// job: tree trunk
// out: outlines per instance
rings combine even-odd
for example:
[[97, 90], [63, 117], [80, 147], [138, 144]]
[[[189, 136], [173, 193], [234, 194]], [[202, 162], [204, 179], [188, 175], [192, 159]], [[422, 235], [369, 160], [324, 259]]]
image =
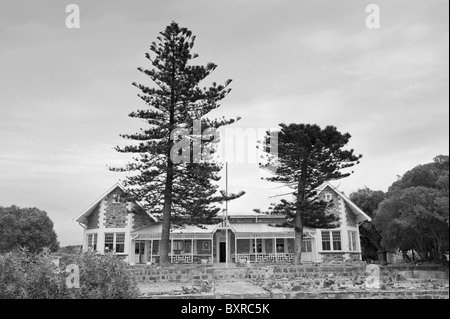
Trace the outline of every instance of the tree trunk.
[[161, 240], [160, 255], [160, 264], [163, 265], [170, 263], [168, 256], [169, 252], [170, 234], [170, 222], [171, 216], [172, 196], [173, 174], [173, 164], [169, 156], [169, 158], [165, 188], [164, 201], [164, 206], [162, 226]]
[[296, 265], [301, 264], [301, 252], [303, 233], [303, 226], [301, 212], [297, 212], [295, 216], [294, 223], [295, 235], [294, 244], [294, 248], [293, 263]]
[[304, 159], [302, 163], [301, 172], [298, 182], [297, 196], [296, 207], [296, 212], [294, 220], [294, 228], [295, 232], [294, 247], [293, 261], [294, 265], [301, 264], [301, 251], [303, 236], [302, 205], [305, 199], [306, 178], [307, 170], [307, 159]]
[[[171, 213], [174, 171], [174, 165], [171, 158], [171, 151], [174, 144], [169, 134], [167, 154], [166, 152], [167, 160], [167, 171], [164, 195], [164, 206], [161, 237], [160, 258], [160, 265], [166, 265], [170, 262], [168, 256], [169, 252], [170, 236]], [[176, 103], [175, 90], [175, 74], [176, 70], [175, 65], [175, 59], [173, 56], [172, 65], [172, 72], [171, 95], [170, 101], [171, 103], [169, 121], [170, 135], [175, 125], [175, 107]], [[174, 46], [172, 46], [172, 52], [174, 52]]]

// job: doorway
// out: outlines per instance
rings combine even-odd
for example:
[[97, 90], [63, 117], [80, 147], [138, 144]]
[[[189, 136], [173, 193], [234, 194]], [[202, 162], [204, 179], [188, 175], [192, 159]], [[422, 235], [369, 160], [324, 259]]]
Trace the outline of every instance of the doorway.
[[135, 242], [135, 263], [143, 263], [145, 262], [144, 258], [145, 250], [145, 241]]
[[226, 242], [220, 242], [219, 245], [219, 262], [226, 262]]

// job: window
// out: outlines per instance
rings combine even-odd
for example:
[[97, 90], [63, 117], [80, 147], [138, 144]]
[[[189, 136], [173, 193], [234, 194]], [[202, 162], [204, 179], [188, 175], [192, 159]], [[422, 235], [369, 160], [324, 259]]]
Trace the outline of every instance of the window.
[[276, 252], [284, 253], [285, 252], [285, 248], [284, 239], [276, 239]]
[[118, 253], [124, 253], [125, 239], [125, 233], [116, 233], [116, 239], [115, 252]]
[[202, 250], [205, 251], [209, 251], [210, 249], [210, 242], [205, 240], [202, 243]]
[[105, 233], [105, 252], [107, 252], [124, 253], [125, 239], [125, 233]]
[[333, 246], [333, 250], [342, 250], [341, 243], [341, 236], [340, 231], [332, 231]]
[[302, 242], [302, 247], [301, 251], [307, 253], [312, 252], [312, 247], [311, 240], [309, 239], [303, 239]]
[[326, 202], [330, 202], [332, 199], [332, 195], [329, 193], [325, 193], [324, 195], [324, 199]]
[[88, 234], [87, 238], [88, 240], [88, 249], [91, 249], [95, 251], [97, 250], [97, 234]]
[[357, 242], [356, 240], [357, 236], [357, 232], [355, 231], [348, 231], [349, 249], [349, 251], [356, 251], [357, 249]]
[[175, 250], [179, 251], [183, 249], [183, 241], [179, 240], [175, 240], [174, 242], [173, 240], [173, 250]]
[[184, 249], [185, 253], [191, 253], [191, 241], [189, 240], [185, 240], [184, 243]]
[[121, 194], [115, 193], [117, 194], [114, 194], [112, 198], [113, 198], [113, 203], [121, 203], [125, 201], [123, 197], [122, 198]]
[[255, 246], [255, 241], [253, 240], [252, 239], [253, 245], [253, 252], [256, 253], [254, 252], [258, 253], [262, 253], [262, 239], [256, 239], [256, 247]]
[[330, 232], [328, 231], [322, 231], [322, 250], [327, 251], [331, 250]]
[[154, 255], [158, 255], [159, 253], [159, 240], [153, 240], [152, 249], [152, 254]]
[[341, 236], [340, 231], [322, 231], [322, 250], [327, 251], [338, 251], [342, 250], [341, 243]]
[[114, 245], [114, 234], [112, 233], [106, 233], [105, 236], [105, 252], [109, 252], [113, 251]]

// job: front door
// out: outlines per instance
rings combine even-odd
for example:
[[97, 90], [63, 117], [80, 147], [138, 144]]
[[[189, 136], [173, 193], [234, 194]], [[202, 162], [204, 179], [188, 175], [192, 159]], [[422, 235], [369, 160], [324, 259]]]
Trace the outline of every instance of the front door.
[[226, 242], [220, 242], [219, 245], [219, 262], [226, 262]]
[[312, 239], [310, 238], [303, 238], [302, 243], [302, 251], [301, 255], [302, 259], [302, 262], [311, 262], [313, 259], [313, 246]]
[[135, 243], [135, 263], [144, 263], [145, 244], [145, 242], [144, 241], [140, 241]]

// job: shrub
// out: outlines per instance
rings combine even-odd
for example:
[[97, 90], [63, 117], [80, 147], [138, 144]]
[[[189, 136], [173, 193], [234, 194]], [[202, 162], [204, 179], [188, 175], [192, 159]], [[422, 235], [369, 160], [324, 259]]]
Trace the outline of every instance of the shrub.
[[134, 277], [125, 262], [120, 258], [113, 254], [98, 255], [93, 252], [87, 252], [74, 255], [73, 260], [66, 261], [79, 266], [80, 272], [80, 289], [71, 289], [71, 297], [79, 299], [124, 299], [135, 298], [140, 294]]
[[[0, 256], [0, 299], [103, 299], [119, 299], [136, 298], [139, 293], [136, 282], [124, 261], [112, 254], [102, 255], [97, 255], [92, 252], [65, 255], [59, 267], [54, 264], [55, 256], [45, 252], [38, 254], [31, 254], [22, 249], [10, 252]], [[80, 283], [80, 288], [68, 288], [65, 282], [69, 274], [65, 272], [66, 266], [70, 264], [75, 264], [79, 267]]]
[[30, 254], [25, 250], [15, 250], [0, 256], [0, 299], [40, 299], [57, 298], [62, 295], [66, 289], [65, 284], [66, 274], [58, 270], [58, 269], [49, 256], [41, 254], [40, 255]]

